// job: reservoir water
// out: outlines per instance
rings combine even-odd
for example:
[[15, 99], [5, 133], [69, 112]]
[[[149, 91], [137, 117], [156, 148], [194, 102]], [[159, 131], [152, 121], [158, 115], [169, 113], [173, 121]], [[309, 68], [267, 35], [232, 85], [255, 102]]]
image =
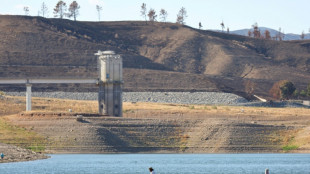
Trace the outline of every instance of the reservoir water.
[[264, 174], [266, 168], [270, 169], [270, 174], [310, 174], [310, 154], [60, 154], [58, 155], [51, 155], [50, 159], [26, 162], [10, 163], [0, 164], [0, 173], [3, 174], [84, 174], [148, 174], [148, 167], [154, 167], [156, 174]]

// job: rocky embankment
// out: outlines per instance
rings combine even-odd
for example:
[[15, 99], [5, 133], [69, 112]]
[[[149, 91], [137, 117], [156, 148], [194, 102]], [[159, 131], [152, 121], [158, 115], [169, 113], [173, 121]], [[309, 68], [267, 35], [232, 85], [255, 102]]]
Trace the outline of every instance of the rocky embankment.
[[[226, 105], [239, 106], [262, 107], [278, 107], [282, 108], [287, 107], [297, 108], [301, 107], [310, 108], [309, 106], [304, 106], [301, 102], [291, 101], [259, 102], [261, 101], [249, 101], [242, 97], [231, 93], [211, 92], [123, 92], [123, 102], [141, 102], [164, 103], [187, 104], [194, 104], [217, 105]], [[97, 100], [98, 94], [91, 92], [33, 92], [32, 95], [33, 97], [54, 98], [66, 99], [81, 100]], [[7, 92], [6, 95], [15, 96], [25, 96], [25, 92]]]
[[[217, 104], [226, 105], [236, 105], [242, 103], [247, 103], [248, 101], [242, 97], [231, 93], [206, 92], [123, 92], [123, 102], [147, 102], [166, 103], [189, 104], [212, 104], [219, 105]], [[59, 98], [64, 99], [85, 100], [97, 100], [98, 93], [87, 93], [65, 92], [33, 92], [32, 95], [34, 97]], [[9, 92], [5, 95], [18, 96], [25, 96], [25, 92]]]
[[11, 145], [0, 143], [0, 153], [2, 153], [5, 155], [4, 158], [0, 160], [0, 163], [14, 162], [29, 161], [33, 160], [44, 159], [48, 158], [49, 157], [43, 154], [34, 152], [30, 150], [25, 149]]

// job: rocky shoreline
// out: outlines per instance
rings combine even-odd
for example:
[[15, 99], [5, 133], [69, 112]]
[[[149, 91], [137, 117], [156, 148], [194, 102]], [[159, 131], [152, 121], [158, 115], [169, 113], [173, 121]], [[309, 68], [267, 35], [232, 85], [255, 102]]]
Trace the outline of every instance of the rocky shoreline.
[[0, 143], [0, 153], [2, 153], [5, 155], [3, 159], [0, 159], [0, 163], [19, 162], [26, 161], [30, 161], [49, 158], [47, 155], [39, 153], [34, 152], [30, 150], [25, 149], [11, 145]]

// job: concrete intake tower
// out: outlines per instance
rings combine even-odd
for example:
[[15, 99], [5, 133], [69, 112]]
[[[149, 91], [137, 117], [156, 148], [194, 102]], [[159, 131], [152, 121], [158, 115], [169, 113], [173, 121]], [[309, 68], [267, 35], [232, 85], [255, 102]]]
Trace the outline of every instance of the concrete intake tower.
[[123, 82], [122, 75], [122, 59], [120, 55], [116, 55], [113, 51], [99, 51], [94, 55], [98, 56], [98, 63], [99, 91], [98, 98], [99, 110], [99, 114], [104, 115], [118, 116], [121, 117], [122, 115], [122, 86]]

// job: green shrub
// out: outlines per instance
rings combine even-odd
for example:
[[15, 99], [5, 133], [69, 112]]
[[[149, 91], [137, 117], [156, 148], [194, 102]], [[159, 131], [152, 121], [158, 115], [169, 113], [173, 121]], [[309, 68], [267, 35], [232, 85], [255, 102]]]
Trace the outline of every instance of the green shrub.
[[307, 96], [309, 96], [310, 98], [310, 82], [307, 88]]
[[293, 94], [296, 89], [296, 88], [293, 83], [287, 80], [283, 80], [275, 83], [274, 84], [270, 90], [269, 92], [270, 96], [271, 96], [276, 99], [289, 99], [289, 97], [293, 95]]
[[298, 146], [294, 145], [285, 145], [287, 146], [283, 146], [282, 149], [284, 151], [289, 151], [298, 149]]
[[305, 90], [301, 90], [300, 92], [300, 96], [305, 97], [306, 97], [307, 94]]
[[280, 84], [281, 98], [284, 99], [288, 99], [290, 95], [291, 96], [293, 94], [296, 89], [296, 88], [293, 83], [289, 81], [285, 81], [281, 86]]
[[195, 106], [189, 106], [189, 109], [195, 109]]
[[298, 97], [300, 94], [298, 90], [296, 89], [293, 94], [294, 97]]

